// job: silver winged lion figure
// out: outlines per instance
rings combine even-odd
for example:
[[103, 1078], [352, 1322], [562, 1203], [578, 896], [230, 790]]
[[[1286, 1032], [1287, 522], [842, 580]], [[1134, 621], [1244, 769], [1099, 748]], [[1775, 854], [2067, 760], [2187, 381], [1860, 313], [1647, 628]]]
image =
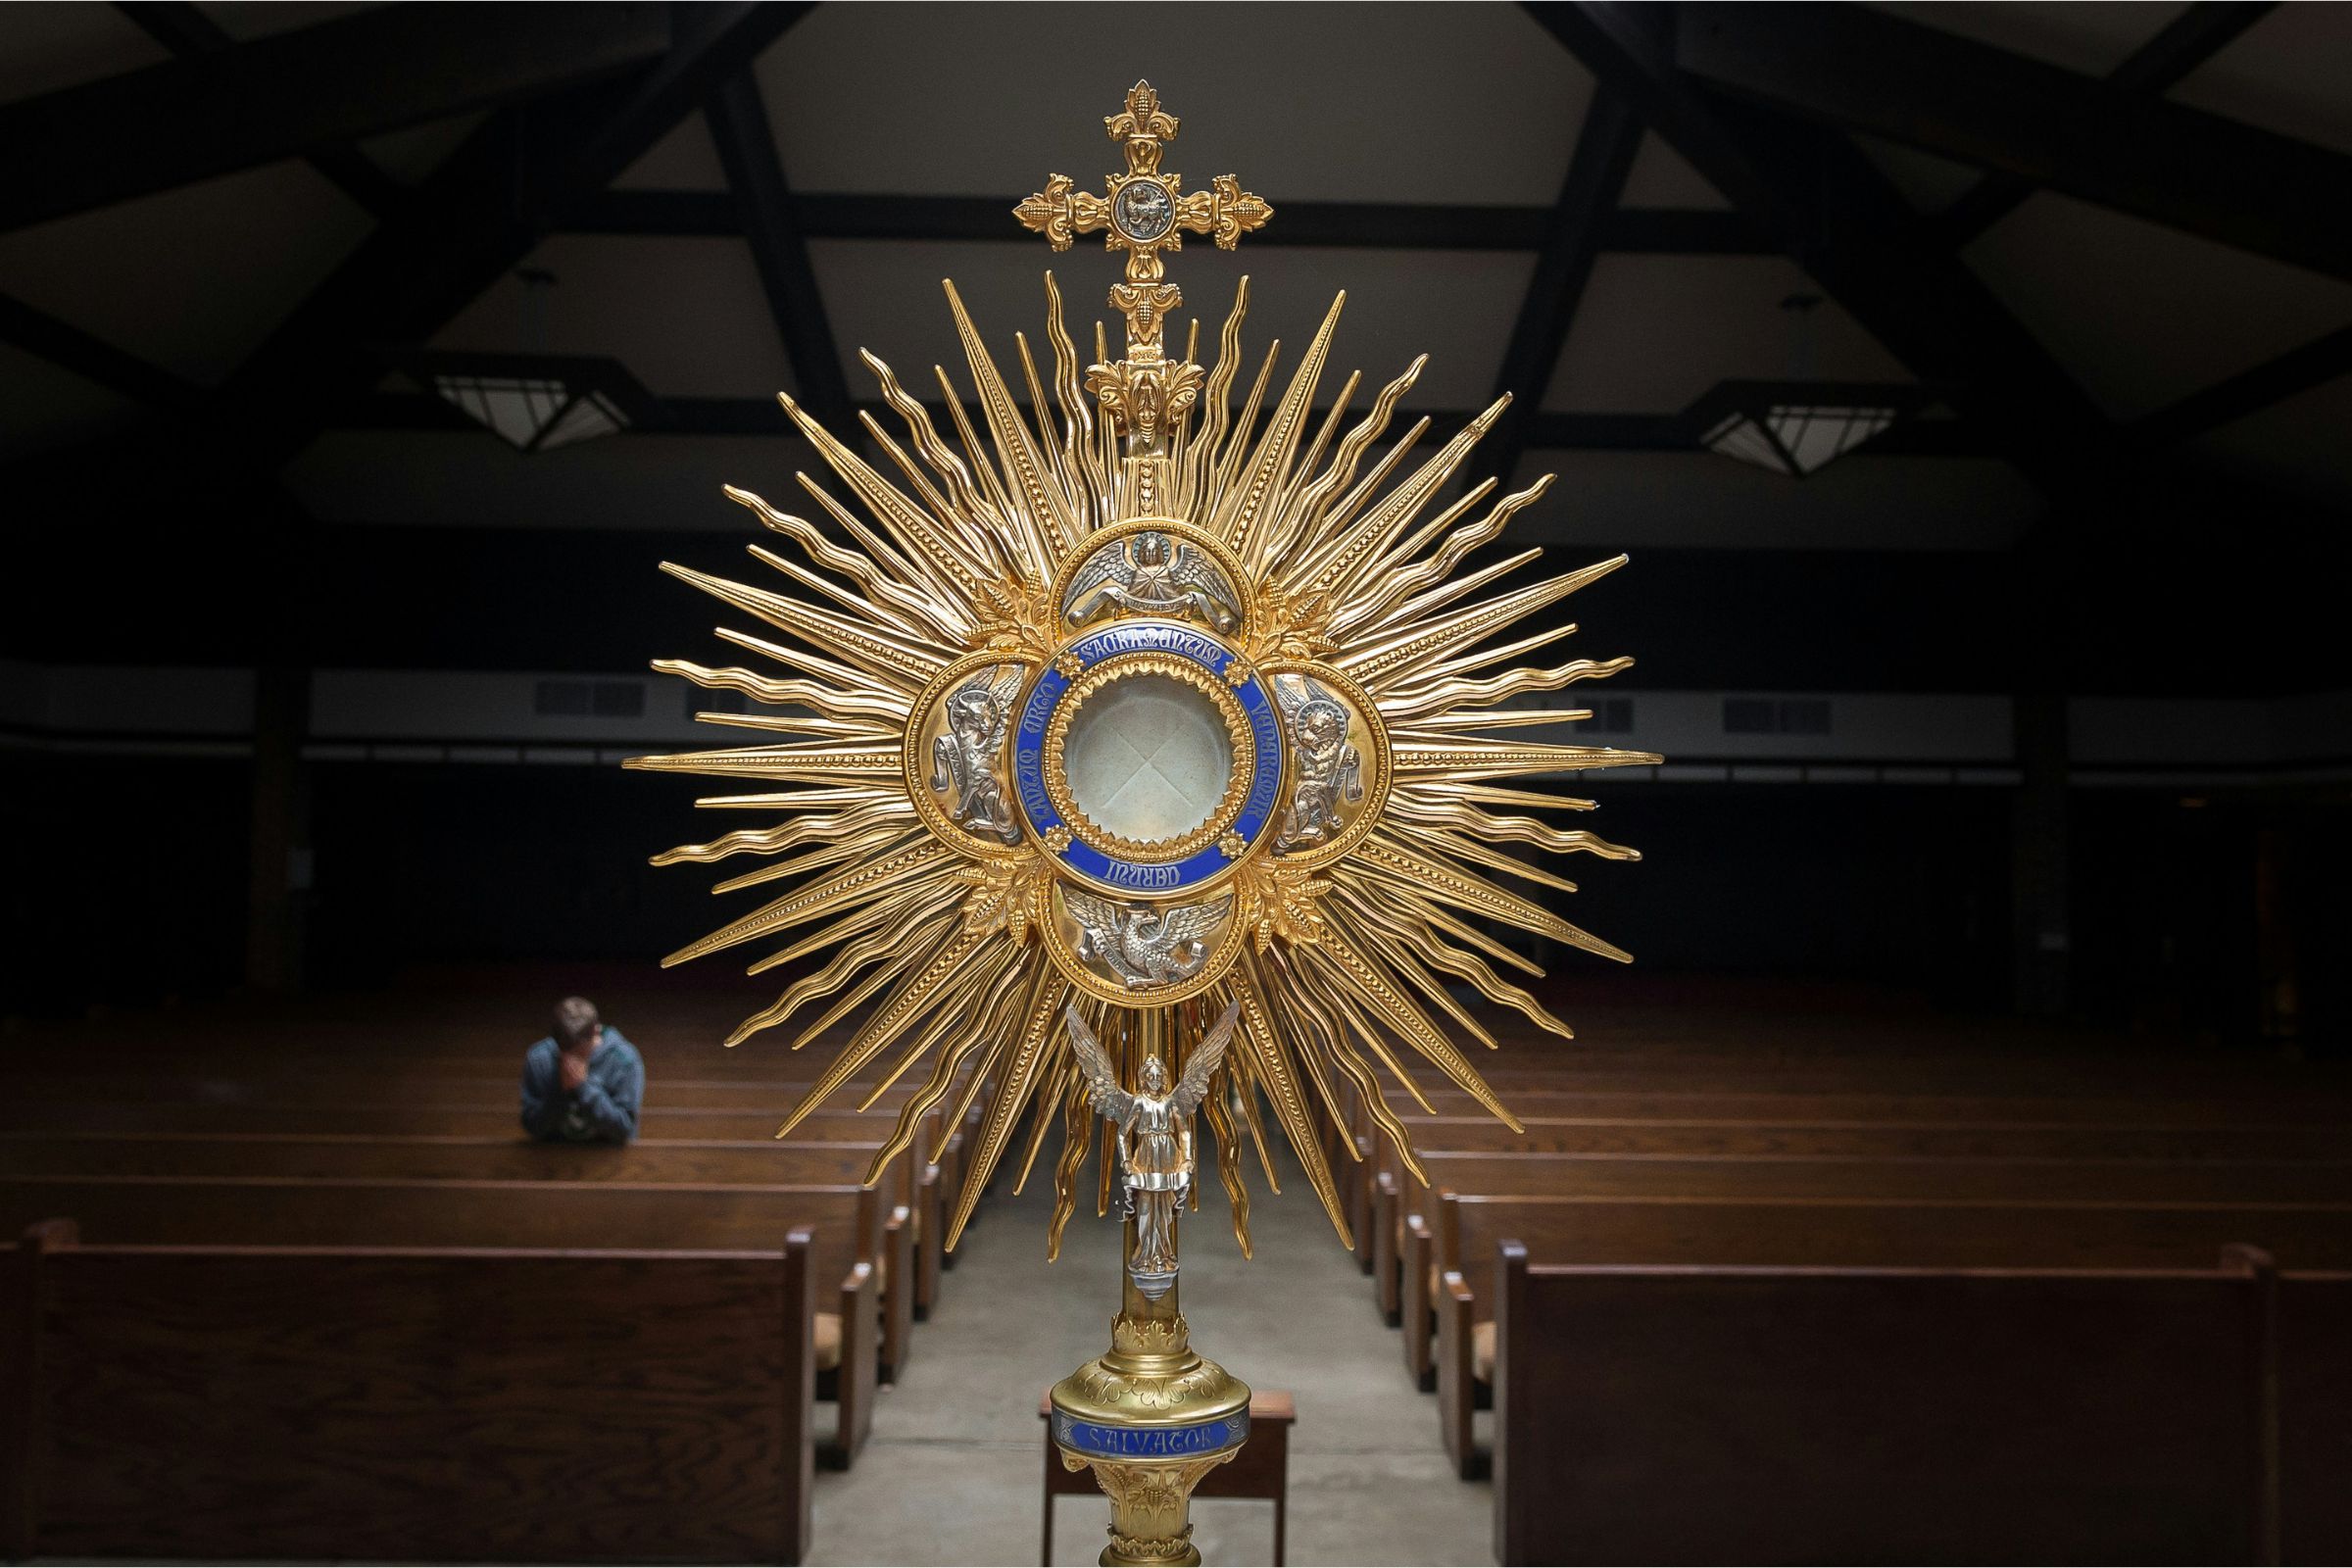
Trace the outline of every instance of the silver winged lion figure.
[[1019, 842], [1019, 832], [1000, 770], [1007, 728], [1022, 677], [1021, 667], [983, 669], [953, 692], [945, 705], [949, 730], [934, 739], [930, 788], [937, 793], [955, 792], [954, 817], [966, 831], [1011, 843]]
[[1146, 531], [1103, 545], [1080, 567], [1062, 601], [1062, 615], [1071, 626], [1084, 623], [1105, 605], [1136, 612], [1171, 615], [1197, 614], [1218, 633], [1231, 632], [1241, 619], [1233, 589], [1215, 564], [1190, 545], [1166, 533]]
[[1095, 1110], [1114, 1123], [1129, 1211], [1137, 1221], [1136, 1245], [1127, 1266], [1139, 1293], [1149, 1300], [1163, 1297], [1177, 1277], [1175, 1220], [1197, 1167], [1193, 1114], [1201, 1102], [1235, 1033], [1239, 1003], [1235, 1001], [1193, 1050], [1172, 1091], [1166, 1067], [1157, 1054], [1147, 1055], [1139, 1070], [1137, 1091], [1123, 1089], [1106, 1052], [1073, 1005], [1065, 1008], [1067, 1031]]
[[1125, 904], [1068, 888], [1062, 893], [1067, 908], [1082, 930], [1076, 952], [1082, 960], [1099, 959], [1118, 975], [1130, 991], [1141, 991], [1185, 980], [1200, 970], [1208, 956], [1207, 936], [1233, 907], [1231, 892], [1207, 903], [1167, 907]]

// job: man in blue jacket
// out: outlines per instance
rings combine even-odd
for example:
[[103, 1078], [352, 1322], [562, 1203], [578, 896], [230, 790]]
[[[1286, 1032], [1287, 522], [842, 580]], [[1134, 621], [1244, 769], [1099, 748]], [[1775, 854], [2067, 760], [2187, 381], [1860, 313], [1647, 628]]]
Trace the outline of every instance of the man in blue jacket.
[[644, 1085], [644, 1070], [639, 1053], [616, 1030], [603, 1026], [594, 1004], [580, 997], [567, 997], [556, 1005], [551, 1033], [528, 1049], [521, 1084], [520, 1120], [530, 1136], [541, 1141], [626, 1143], [635, 1135]]

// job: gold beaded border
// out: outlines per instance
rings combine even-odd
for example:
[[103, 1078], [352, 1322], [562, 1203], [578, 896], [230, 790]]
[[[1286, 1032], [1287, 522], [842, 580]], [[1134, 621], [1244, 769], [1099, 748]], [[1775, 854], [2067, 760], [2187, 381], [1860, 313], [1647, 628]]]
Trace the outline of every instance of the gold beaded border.
[[[1183, 860], [1216, 840], [1240, 817], [1256, 765], [1255, 741], [1245, 710], [1227, 685], [1192, 661], [1155, 651], [1113, 656], [1091, 667], [1063, 694], [1049, 722], [1043, 746], [1042, 783], [1058, 815], [1082, 841], [1103, 854], [1134, 863], [1156, 864]], [[1209, 698], [1226, 727], [1232, 747], [1232, 765], [1224, 794], [1205, 821], [1178, 838], [1146, 843], [1114, 833], [1086, 815], [1068, 792], [1064, 754], [1068, 729], [1086, 700], [1122, 679], [1153, 673], [1171, 678]]]

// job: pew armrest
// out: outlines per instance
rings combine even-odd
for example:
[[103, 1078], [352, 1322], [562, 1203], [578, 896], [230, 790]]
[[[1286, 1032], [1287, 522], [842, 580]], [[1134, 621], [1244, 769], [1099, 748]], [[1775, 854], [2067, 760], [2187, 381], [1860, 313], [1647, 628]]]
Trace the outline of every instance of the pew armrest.
[[1400, 1322], [1399, 1235], [1402, 1196], [1396, 1174], [1383, 1169], [1373, 1176], [1371, 1223], [1374, 1234], [1373, 1250], [1373, 1272], [1378, 1305], [1384, 1321], [1394, 1326]]
[[1373, 1161], [1371, 1140], [1349, 1133], [1345, 1148], [1353, 1153], [1346, 1190], [1349, 1206], [1349, 1220], [1354, 1233], [1355, 1254], [1362, 1271], [1370, 1273], [1374, 1266], [1371, 1217]]
[[1436, 1371], [1439, 1416], [1445, 1448], [1458, 1475], [1467, 1480], [1478, 1479], [1482, 1466], [1474, 1445], [1474, 1413], [1476, 1402], [1474, 1341], [1477, 1301], [1462, 1274], [1449, 1270], [1441, 1278], [1436, 1309], [1438, 1322]]
[[834, 1439], [824, 1451], [828, 1465], [848, 1469], [869, 1435], [876, 1393], [880, 1348], [880, 1292], [872, 1263], [859, 1260], [839, 1285], [837, 1297], [842, 1322], [841, 1355], [836, 1375], [837, 1425]]
[[883, 1224], [882, 1257], [886, 1260], [879, 1303], [881, 1323], [880, 1375], [884, 1381], [895, 1383], [903, 1372], [910, 1347], [914, 1305], [919, 1284], [916, 1273], [913, 1214], [907, 1207], [894, 1207]]
[[914, 1198], [916, 1218], [915, 1231], [917, 1294], [913, 1309], [918, 1320], [927, 1318], [937, 1299], [941, 1273], [944, 1266], [943, 1241], [945, 1218], [943, 1193], [945, 1178], [941, 1165], [924, 1163], [918, 1171]]
[[1417, 1387], [1428, 1391], [1434, 1384], [1431, 1336], [1434, 1304], [1430, 1297], [1430, 1282], [1437, 1254], [1435, 1235], [1423, 1214], [1407, 1214], [1402, 1217], [1403, 1247], [1400, 1309], [1404, 1362]]

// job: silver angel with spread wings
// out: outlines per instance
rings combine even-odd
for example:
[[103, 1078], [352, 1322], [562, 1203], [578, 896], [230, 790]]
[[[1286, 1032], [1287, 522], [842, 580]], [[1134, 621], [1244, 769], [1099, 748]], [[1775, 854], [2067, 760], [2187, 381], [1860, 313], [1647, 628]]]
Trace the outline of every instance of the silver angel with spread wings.
[[1115, 1124], [1124, 1185], [1137, 1226], [1137, 1244], [1128, 1265], [1139, 1292], [1150, 1300], [1163, 1296], [1176, 1277], [1175, 1218], [1196, 1167], [1193, 1113], [1207, 1096], [1209, 1085], [1236, 1031], [1239, 1002], [1231, 1003], [1190, 1054], [1181, 1077], [1170, 1090], [1165, 1065], [1156, 1054], [1144, 1058], [1135, 1093], [1123, 1089], [1106, 1052], [1073, 1005], [1065, 1008], [1067, 1032], [1095, 1109]]
[[1019, 665], [981, 670], [953, 693], [945, 706], [949, 731], [934, 738], [930, 788], [935, 792], [955, 791], [954, 818], [964, 830], [1010, 844], [1019, 842], [1020, 835], [1001, 772], [1004, 739], [1023, 674]]
[[1129, 991], [1143, 991], [1188, 979], [1201, 968], [1208, 955], [1208, 936], [1232, 908], [1232, 893], [1203, 904], [1169, 906], [1126, 905], [1069, 888], [1062, 894], [1067, 907], [1082, 930], [1076, 950], [1081, 960], [1099, 960], [1121, 977]]
[[1148, 531], [1102, 546], [1077, 572], [1064, 596], [1061, 610], [1067, 624], [1080, 625], [1107, 604], [1129, 612], [1178, 616], [1195, 613], [1216, 631], [1229, 634], [1240, 620], [1234, 589], [1214, 563], [1189, 544], [1166, 533]]

